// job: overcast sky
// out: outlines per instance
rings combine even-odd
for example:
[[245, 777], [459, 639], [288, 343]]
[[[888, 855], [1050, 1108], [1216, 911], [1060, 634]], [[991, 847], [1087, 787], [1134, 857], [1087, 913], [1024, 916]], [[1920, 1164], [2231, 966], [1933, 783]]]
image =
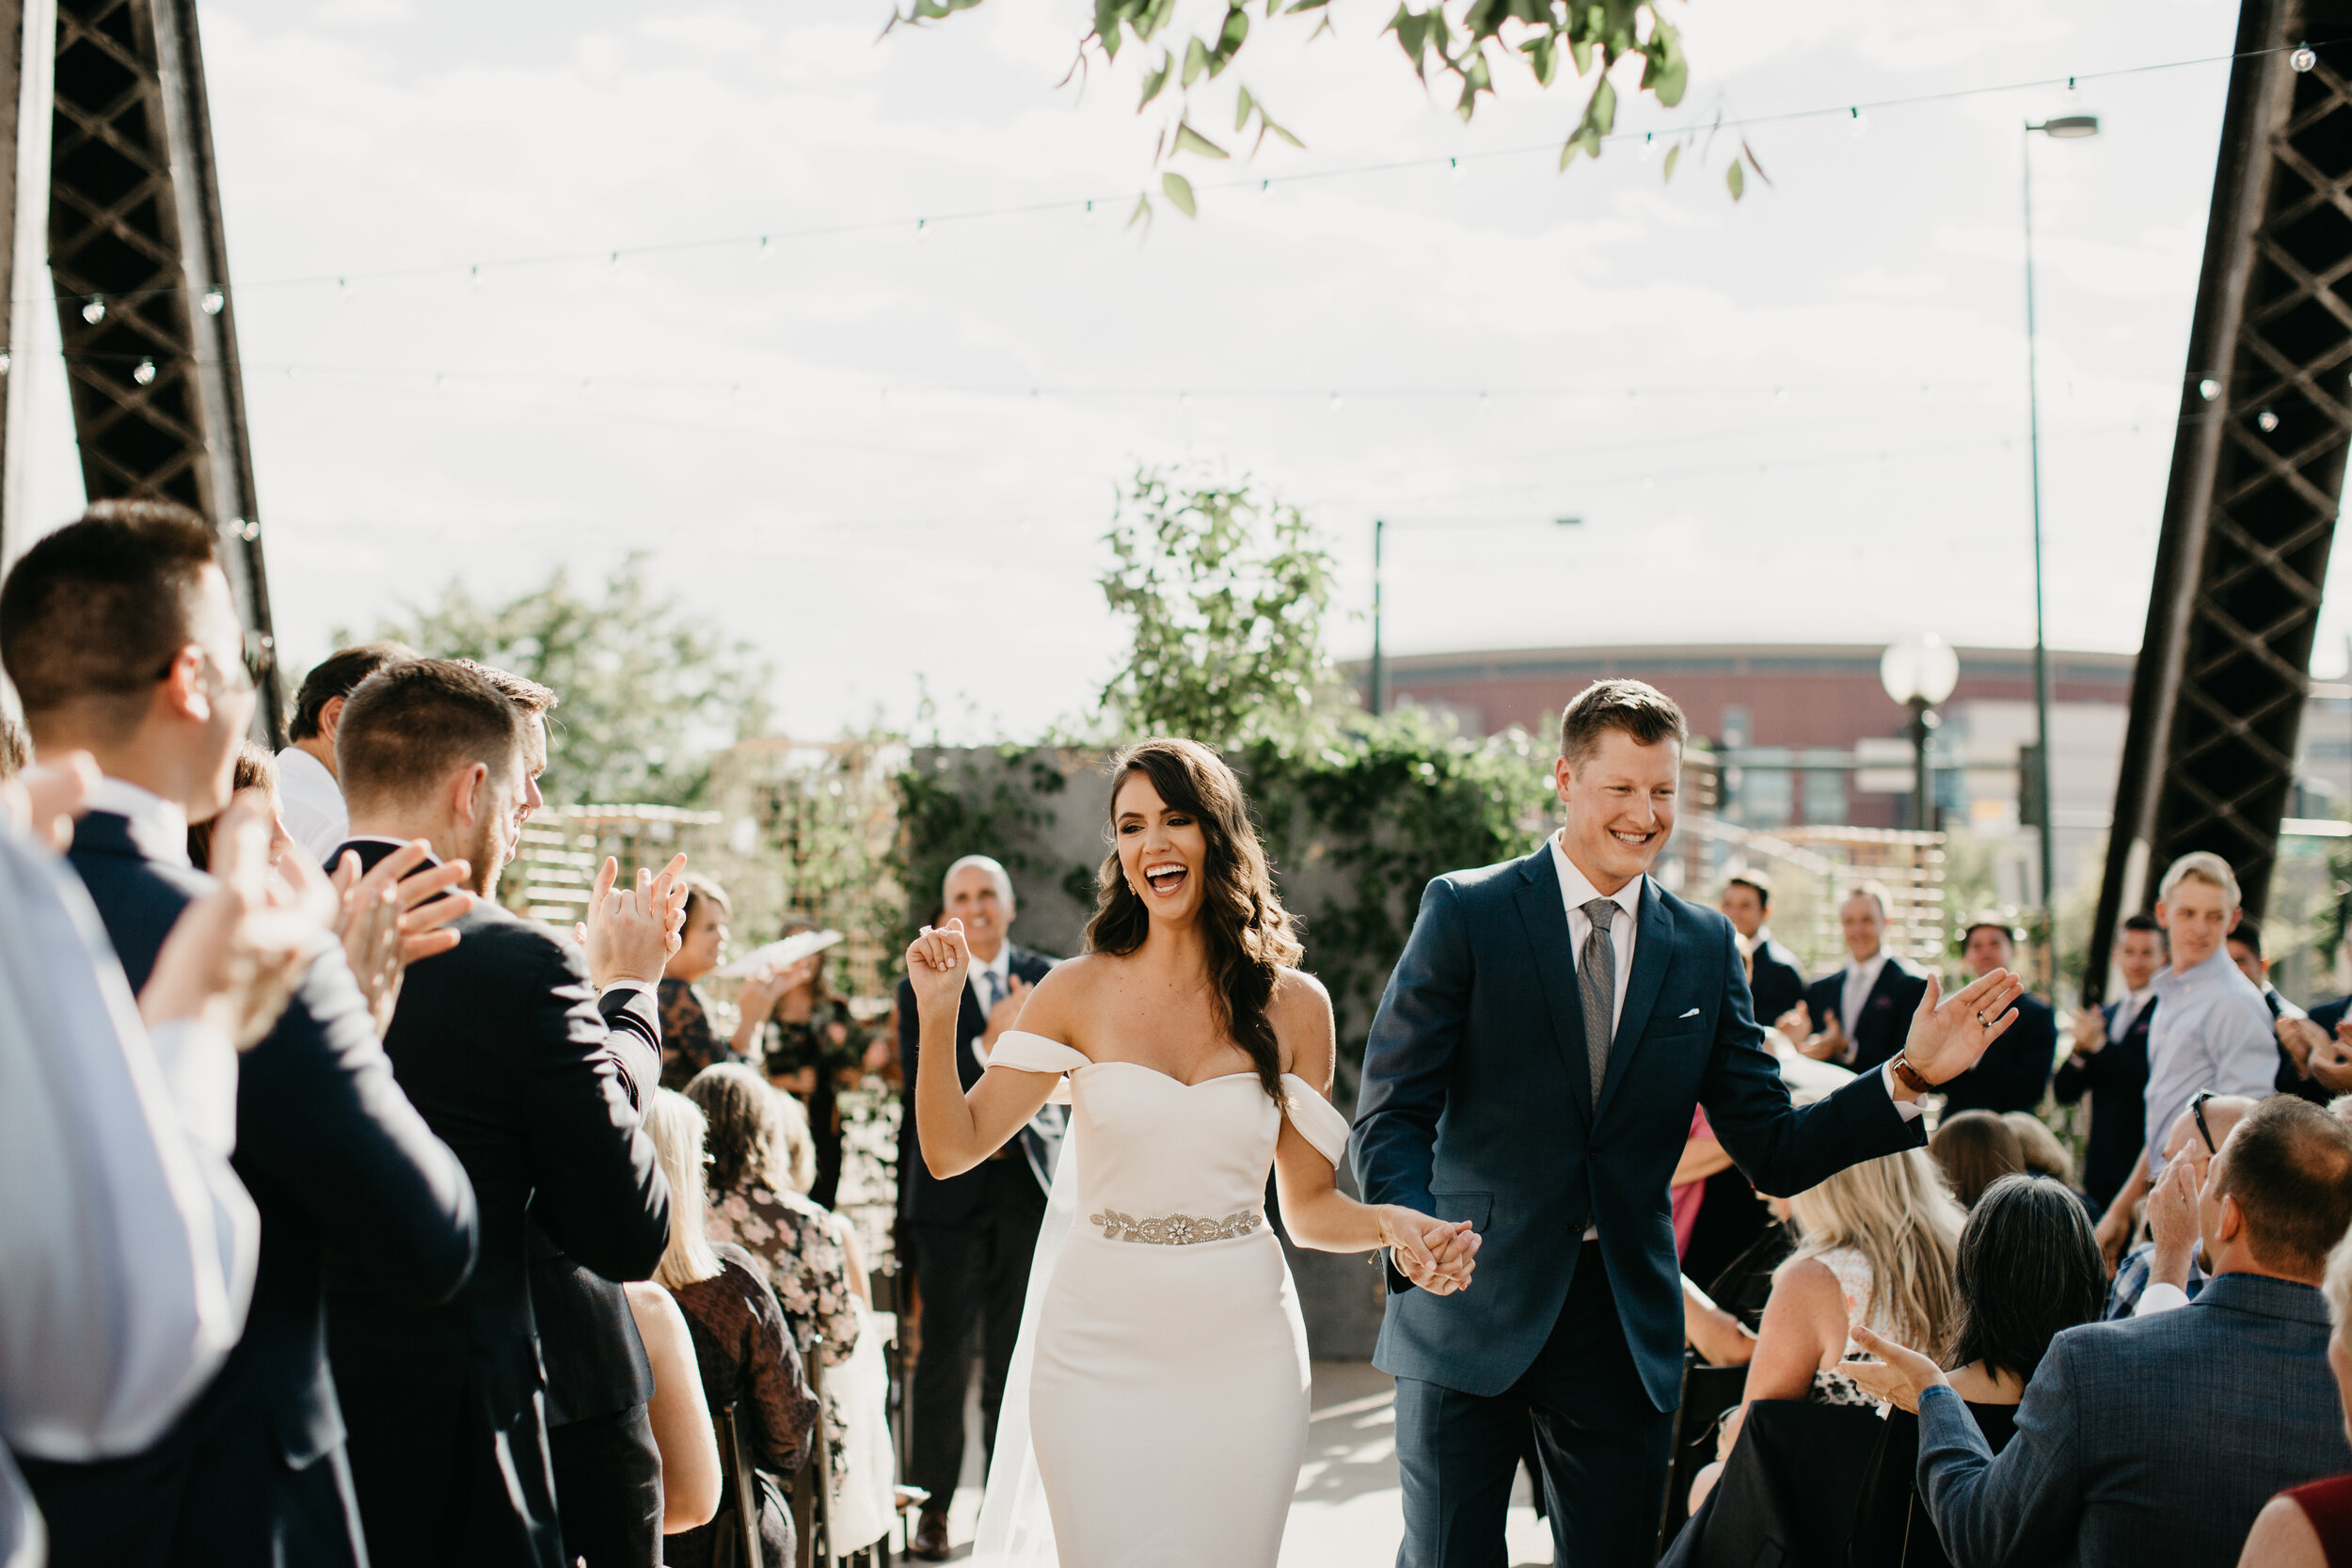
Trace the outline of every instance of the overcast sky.
[[[222, 0], [199, 7], [278, 626], [293, 668], [458, 575], [485, 596], [524, 590], [560, 562], [596, 576], [641, 545], [662, 586], [775, 658], [779, 724], [804, 736], [912, 713], [923, 682], [953, 729], [1028, 731], [1088, 704], [1119, 643], [1093, 585], [1116, 488], [1138, 463], [1248, 476], [1309, 508], [1339, 558], [1350, 611], [1369, 600], [1371, 518], [1391, 519], [1388, 641], [1397, 653], [1613, 641], [1874, 641], [1931, 628], [1955, 641], [2025, 645], [2032, 640], [2020, 187], [2025, 119], [2096, 112], [2099, 139], [2033, 146], [2053, 643], [2130, 650], [2141, 630], [2226, 84], [2224, 63], [2099, 74], [2226, 55], [2236, 11], [2226, 0], [1670, 1], [1693, 63], [1681, 109], [1629, 99], [1619, 128], [1639, 131], [2065, 77], [2082, 82], [1756, 125], [1746, 135], [1774, 183], [1734, 206], [1721, 182], [1731, 133], [1667, 184], [1635, 144], [1559, 173], [1554, 153], [1584, 89], [1540, 91], [1515, 67], [1468, 127], [1419, 86], [1382, 26], [1389, 0], [1339, 0], [1332, 37], [1264, 23], [1239, 74], [1308, 145], [1189, 170], [1204, 185], [1200, 218], [1123, 227], [1162, 121], [1136, 115], [1133, 65], [1058, 87], [1091, 7], [1071, 0], [997, 0], [938, 26], [877, 38], [888, 8], [870, 0], [680, 5]], [[43, 356], [28, 492], [37, 516], [62, 520], [81, 499], [59, 370]], [[2340, 672], [2348, 618], [2330, 609], [2318, 668]], [[1199, 116], [1213, 134], [1232, 123], [1223, 84]], [[1360, 616], [1338, 627], [1341, 655], [1368, 646]]]

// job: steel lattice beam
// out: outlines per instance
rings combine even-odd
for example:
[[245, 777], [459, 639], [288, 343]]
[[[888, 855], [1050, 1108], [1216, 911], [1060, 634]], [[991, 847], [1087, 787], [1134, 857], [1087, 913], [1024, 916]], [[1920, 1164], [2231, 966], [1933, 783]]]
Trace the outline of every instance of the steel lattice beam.
[[[2110, 937], [2122, 915], [2149, 907], [2160, 871], [2180, 853], [2212, 849], [2235, 867], [2249, 914], [2263, 911], [2291, 789], [2312, 645], [2352, 433], [2352, 4], [2344, 0], [2247, 0], [2241, 17], [2150, 609], [2137, 667], [2100, 905], [2085, 974], [2088, 1000], [2104, 994]], [[2308, 41], [2318, 55], [2311, 70], [2296, 71], [2293, 50]]]
[[153, 497], [189, 505], [214, 525], [247, 630], [248, 655], [262, 685], [261, 721], [272, 745], [282, 744], [274, 641], [235, 344], [234, 322], [193, 0], [57, 0], [49, 222], [50, 258], [86, 489], [90, 498]]

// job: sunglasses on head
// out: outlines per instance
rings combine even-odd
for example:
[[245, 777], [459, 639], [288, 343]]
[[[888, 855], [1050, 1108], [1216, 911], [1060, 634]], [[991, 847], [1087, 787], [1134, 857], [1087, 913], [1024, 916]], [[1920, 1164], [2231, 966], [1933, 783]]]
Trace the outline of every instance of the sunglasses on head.
[[2196, 1092], [2189, 1101], [2189, 1109], [2200, 1135], [2210, 1154], [2217, 1154], [2217, 1146], [2210, 1129], [2205, 1111], [2206, 1101], [2217, 1097], [2217, 1091], [2206, 1087]]

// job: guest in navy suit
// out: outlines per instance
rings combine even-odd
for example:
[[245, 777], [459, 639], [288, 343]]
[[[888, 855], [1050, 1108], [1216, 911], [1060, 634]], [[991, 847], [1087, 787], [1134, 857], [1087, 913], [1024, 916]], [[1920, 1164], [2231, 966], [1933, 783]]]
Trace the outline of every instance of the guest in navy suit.
[[[474, 1195], [464, 1170], [403, 1094], [373, 1030], [369, 1004], [339, 947], [321, 951], [278, 1024], [239, 1064], [234, 1165], [262, 1215], [260, 1267], [243, 1336], [220, 1374], [157, 1444], [136, 1457], [88, 1464], [28, 1463], [22, 1466], [51, 1528], [51, 1562], [58, 1568], [196, 1563], [258, 1568], [356, 1568], [369, 1561], [345, 1462], [343, 1421], [326, 1353], [324, 1259], [328, 1251], [379, 1292], [421, 1307], [451, 1298], [473, 1267], [477, 1230]], [[105, 774], [76, 829], [72, 856], [134, 988], [143, 986], [172, 923], [213, 884], [186, 860], [186, 820], [213, 816], [225, 806], [236, 748], [257, 703], [236, 612], [207, 527], [185, 510], [159, 502], [109, 502], [31, 546], [0, 590], [0, 651], [40, 751], [89, 750]]]
[[2093, 1214], [2104, 1212], [2132, 1172], [2141, 1152], [2149, 1068], [2148, 1037], [2156, 1005], [2153, 982], [2167, 959], [2163, 929], [2150, 914], [2134, 914], [2124, 921], [2114, 946], [2125, 993], [2094, 1012], [2087, 1008], [2076, 1016], [2073, 1053], [2055, 1074], [2052, 1089], [2059, 1102], [2074, 1105], [2089, 1094], [2090, 1121], [2083, 1172], [2083, 1186]]
[[[2039, 1104], [2052, 1074], [2057, 1049], [2056, 1015], [2049, 1004], [2028, 993], [2017, 1000], [2018, 1022], [1973, 1069], [1943, 1086], [1947, 1116], [1969, 1110], [2032, 1112]], [[1963, 930], [1963, 955], [1972, 974], [1979, 976], [2013, 965], [2018, 933], [1998, 913], [1977, 914]]]
[[[482, 1204], [482, 1259], [468, 1286], [446, 1307], [401, 1302], [339, 1273], [332, 1300], [331, 1346], [351, 1424], [353, 1469], [373, 1554], [382, 1564], [640, 1565], [660, 1560], [660, 1467], [637, 1384], [652, 1380], [617, 1282], [649, 1277], [668, 1243], [669, 1194], [636, 1105], [658, 1085], [660, 1048], [655, 986], [677, 939], [680, 866], [617, 892], [609, 860], [587, 908], [586, 946], [498, 907], [493, 894], [537, 794], [532, 775], [545, 755], [536, 711], [509, 692], [514, 679], [459, 661], [416, 659], [383, 669], [351, 693], [338, 730], [338, 769], [351, 811], [351, 851], [369, 861], [421, 838], [442, 863], [466, 863], [476, 907], [457, 922], [458, 947], [410, 971], [385, 1043], [402, 1087], [467, 1166]], [[619, 1462], [587, 1466], [568, 1497], [550, 1457], [546, 1390], [566, 1363], [572, 1389], [618, 1385], [612, 1410], [569, 1409], [595, 1453]]]
[[2025, 1389], [2012, 1438], [1997, 1456], [1934, 1360], [1858, 1328], [1854, 1338], [1895, 1367], [1918, 1415], [1917, 1486], [1955, 1568], [2001, 1568], [2021, 1563], [2142, 1564], [2230, 1568], [2266, 1501], [2279, 1490], [2352, 1470], [2343, 1409], [2329, 1370], [2328, 1307], [2319, 1288], [2329, 1252], [2352, 1222], [2352, 1132], [2301, 1100], [2275, 1095], [2246, 1115], [2212, 1160], [2196, 1207], [2211, 1278], [2195, 1300], [2168, 1310], [2069, 1329], [2057, 1337]]
[[1768, 922], [1772, 889], [1768, 875], [1753, 869], [1740, 872], [1727, 879], [1717, 907], [1751, 946], [1750, 986], [1754, 1015], [1761, 1023], [1775, 1023], [1803, 1001], [1804, 986], [1796, 955], [1772, 938]]
[[1672, 1414], [1680, 1394], [1684, 1320], [1668, 1189], [1697, 1105], [1740, 1168], [1766, 1192], [1792, 1196], [1851, 1164], [1921, 1145], [1917, 1093], [1967, 1069], [2014, 1019], [2005, 1010], [2023, 987], [1998, 974], [1914, 1014], [1901, 1057], [1803, 1110], [1795, 1109], [1754, 1015], [1731, 926], [1720, 913], [1683, 903], [1645, 875], [1673, 831], [1685, 722], [1672, 701], [1641, 682], [1610, 679], [1586, 689], [1565, 710], [1555, 780], [1566, 824], [1529, 857], [1432, 881], [1371, 1029], [1354, 1137], [1353, 1159], [1365, 1199], [1472, 1223], [1484, 1238], [1477, 1288], [1442, 1297], [1416, 1288], [1393, 1267], [1375, 1363], [1393, 1374], [1406, 1531], [1399, 1568], [1503, 1561], [1505, 1511], [1532, 1418], [1559, 1560], [1591, 1568], [1648, 1563], [1668, 1478]]
[[1876, 883], [1864, 883], [1851, 892], [1840, 907], [1841, 932], [1851, 957], [1845, 967], [1812, 983], [1804, 996], [1805, 1014], [1796, 1021], [1774, 1021], [1804, 1054], [1866, 1071], [1892, 1058], [1900, 1049], [1909, 1022], [1929, 981], [1924, 972], [1884, 949], [1889, 906], [1886, 891]]

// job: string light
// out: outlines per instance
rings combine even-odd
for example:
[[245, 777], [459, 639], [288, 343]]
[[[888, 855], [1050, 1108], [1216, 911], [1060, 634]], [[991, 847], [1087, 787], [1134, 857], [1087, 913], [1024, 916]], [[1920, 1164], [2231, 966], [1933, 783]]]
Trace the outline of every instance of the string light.
[[2212, 378], [2203, 378], [2198, 384], [2198, 392], [2202, 400], [2210, 402], [2217, 398], [2220, 390], [2220, 382]]
[[80, 311], [85, 323], [93, 325], [103, 321], [106, 312], [106, 304], [103, 297], [93, 294], [87, 301]]
[[206, 291], [200, 302], [204, 313], [211, 316], [218, 316], [225, 308], [226, 300], [225, 293], [217, 287]]
[[[1692, 123], [1641, 132], [1619, 131], [1601, 138], [1606, 142], [1643, 141], [1845, 115], [1857, 136], [1867, 127], [1869, 110], [1912, 106], [2216, 64], [2282, 52], [2280, 48], [2160, 62], [2062, 77], [2042, 78]], [[903, 217], [824, 225], [776, 235], [741, 234], [653, 243], [616, 250], [543, 254], [491, 262], [504, 268], [576, 263], [590, 257], [612, 258], [739, 246], [765, 239], [809, 239], [883, 230], [903, 227]], [[1066, 211], [1076, 205], [1090, 214], [1095, 198], [1073, 198], [921, 216], [915, 220], [918, 234], [927, 236], [939, 223], [990, 219]], [[1435, 158], [1416, 158], [1352, 166], [1271, 177], [1254, 177], [1261, 194], [1269, 195], [1276, 181], [1294, 183], [1431, 166]], [[441, 262], [336, 276], [330, 280], [344, 290], [355, 280], [384, 280], [449, 273], [463, 265], [477, 283], [482, 264]], [[239, 285], [244, 290], [312, 286], [330, 279], [325, 275], [291, 276]], [[1558, 155], [1559, 142], [1552, 140], [1498, 149], [1478, 156]], [[1222, 182], [1194, 181], [1196, 192], [1248, 187], [1251, 176]], [[123, 298], [181, 292], [172, 287], [129, 293]], [[29, 296], [19, 304], [41, 304], [40, 296]], [[1449, 166], [1458, 167], [1459, 154], [1447, 158]]]
[[2276, 431], [2280, 423], [2279, 416], [2272, 409], [2265, 408], [2257, 415], [2256, 423], [2265, 435]]
[[152, 384], [157, 377], [157, 369], [152, 358], [142, 358], [134, 370], [133, 378], [137, 385], [145, 387]]
[[2290, 54], [2289, 60], [2292, 69], [2298, 73], [2307, 73], [2314, 68], [2317, 62], [2316, 53], [2307, 42], [2299, 45]]

